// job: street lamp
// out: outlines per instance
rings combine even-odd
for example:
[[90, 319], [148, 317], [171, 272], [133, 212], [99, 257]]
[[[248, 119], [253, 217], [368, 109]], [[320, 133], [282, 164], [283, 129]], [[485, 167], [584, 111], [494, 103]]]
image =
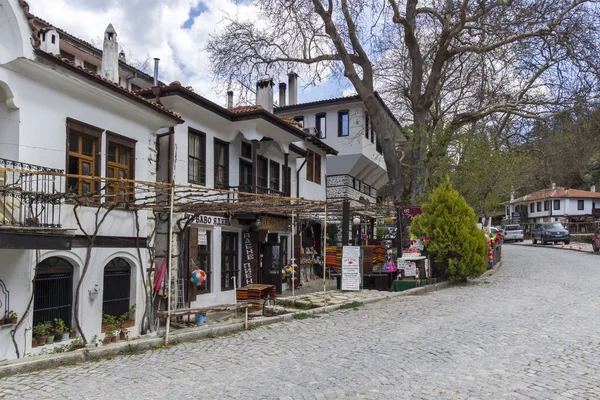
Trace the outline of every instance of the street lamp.
[[355, 217], [352, 222], [353, 222], [354, 225], [357, 225], [361, 223], [361, 219], [359, 217]]
[[356, 242], [353, 244], [356, 245], [359, 243], [360, 243], [360, 233], [361, 229], [360, 225], [361, 221], [360, 217], [354, 217], [352, 221], [354, 226], [355, 226], [356, 232]]

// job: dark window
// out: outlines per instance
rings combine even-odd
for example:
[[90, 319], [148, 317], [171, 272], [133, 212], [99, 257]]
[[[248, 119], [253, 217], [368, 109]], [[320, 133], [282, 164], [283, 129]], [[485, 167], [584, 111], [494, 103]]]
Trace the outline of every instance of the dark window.
[[[282, 191], [285, 195], [290, 196], [291, 196], [291, 186], [290, 182], [291, 174], [291, 167], [287, 167], [287, 173], [284, 171], [282, 179]], [[285, 166], [284, 169], [285, 171]]]
[[229, 187], [229, 144], [214, 138], [214, 174], [215, 188], [225, 189]]
[[[98, 156], [100, 147], [99, 139], [102, 133], [100, 129], [70, 121], [67, 124], [67, 138], [68, 160], [67, 170], [68, 174], [86, 176], [99, 176], [99, 168], [100, 164]], [[97, 188], [97, 181], [90, 179], [68, 178], [68, 186], [70, 191], [84, 195], [96, 192]]]
[[[259, 156], [257, 159], [258, 164], [257, 167], [257, 185], [259, 188], [266, 189], [268, 188], [268, 161], [266, 158]], [[261, 193], [265, 191], [263, 190]]]
[[534, 203], [530, 203], [530, 211], [531, 213], [535, 212], [535, 205]]
[[106, 314], [113, 316], [118, 317], [128, 312], [130, 307], [130, 296], [131, 268], [127, 261], [121, 258], [115, 258], [108, 263], [104, 269], [103, 299], [102, 310], [103, 315]]
[[252, 192], [252, 164], [244, 160], [240, 159], [239, 169], [240, 169], [239, 177], [240, 181], [239, 180], [240, 191], [250, 193]]
[[51, 43], [54, 44], [56, 43], [56, 35], [51, 35]]
[[554, 200], [553, 203], [553, 209], [556, 210], [560, 210], [560, 200]]
[[307, 174], [306, 179], [311, 182], [318, 183], [316, 184], [321, 184], [321, 156], [310, 150], [307, 150], [307, 162], [306, 166], [307, 170]]
[[537, 202], [536, 206], [537, 212], [541, 212], [542, 210], [542, 204], [541, 202]]
[[206, 166], [206, 138], [204, 133], [189, 128], [188, 137], [188, 182], [206, 186], [206, 172], [205, 174]]
[[548, 201], [544, 201], [544, 211], [549, 211], [550, 205], [550, 201], [546, 200]]
[[95, 73], [97, 73], [98, 69], [98, 67], [86, 61], [84, 61], [84, 68], [89, 70]]
[[270, 177], [269, 179], [270, 183], [269, 188], [273, 190], [279, 191], [280, 189], [280, 164], [273, 161], [270, 161]]
[[300, 124], [303, 129], [304, 125], [304, 116], [297, 116], [293, 118], [293, 119], [299, 123], [300, 123]]
[[106, 189], [107, 201], [112, 202], [124, 202], [134, 199], [134, 190], [133, 183], [124, 181], [135, 179], [134, 175], [135, 153], [135, 143], [131, 142], [115, 137], [107, 136], [107, 147], [108, 149], [106, 174], [107, 178], [117, 178], [121, 180], [117, 181], [107, 181]]
[[341, 137], [345, 136], [349, 136], [349, 111], [345, 110], [343, 111], [338, 112], [338, 136]]
[[366, 194], [370, 196], [371, 192], [371, 187], [368, 185], [364, 183], [362, 185], [362, 193]]
[[75, 56], [74, 55], [67, 52], [63, 50], [60, 50], [60, 55], [61, 57], [66, 59], [72, 62], [76, 61], [75, 60]]
[[584, 200], [578, 200], [577, 202], [578, 210], [584, 210]]
[[317, 132], [317, 137], [321, 139], [322, 139], [326, 138], [326, 114], [324, 113], [320, 113], [322, 114], [317, 114], [315, 120], [315, 125]]
[[365, 135], [366, 139], [369, 139], [369, 134], [370, 124], [369, 117], [368, 113], [365, 112]]
[[224, 232], [222, 234], [222, 250], [221, 255], [222, 259], [221, 266], [221, 289], [224, 291], [234, 289], [234, 277], [237, 278], [239, 269], [238, 264], [238, 233]]
[[132, 83], [131, 85], [131, 89], [129, 90], [134, 91], [140, 90], [143, 89], [139, 86]]
[[38, 266], [38, 271], [34, 283], [35, 290], [34, 297], [33, 327], [41, 322], [48, 321], [53, 322], [55, 318], [59, 318], [63, 320], [68, 327], [71, 327], [73, 290], [73, 268], [69, 262], [59, 257], [52, 257], [40, 262]]
[[251, 159], [252, 157], [252, 146], [251, 144], [246, 142], [242, 142], [241, 145], [241, 156], [245, 158]]

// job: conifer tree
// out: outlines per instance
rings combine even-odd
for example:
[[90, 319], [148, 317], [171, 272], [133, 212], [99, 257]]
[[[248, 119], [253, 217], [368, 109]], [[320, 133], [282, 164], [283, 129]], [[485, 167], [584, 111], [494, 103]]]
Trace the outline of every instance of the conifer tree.
[[427, 250], [431, 256], [434, 269], [442, 276], [453, 281], [465, 281], [469, 278], [480, 276], [487, 268], [487, 254], [488, 244], [483, 230], [477, 227], [477, 219], [474, 211], [454, 188], [448, 178], [429, 195], [427, 201], [422, 205], [423, 214], [414, 219], [410, 228], [410, 233], [419, 236], [426, 236], [430, 239]]

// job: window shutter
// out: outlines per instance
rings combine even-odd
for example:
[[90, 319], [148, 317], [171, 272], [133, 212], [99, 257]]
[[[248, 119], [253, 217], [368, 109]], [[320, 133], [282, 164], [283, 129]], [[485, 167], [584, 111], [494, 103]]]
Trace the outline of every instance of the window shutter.
[[315, 179], [314, 183], [321, 184], [321, 156], [317, 154], [314, 154], [314, 159], [315, 167], [314, 165], [315, 173]]
[[187, 276], [188, 288], [188, 296], [187, 301], [191, 303], [191, 302], [196, 301], [197, 295], [197, 286], [190, 280], [192, 271], [193, 271], [197, 268], [196, 264], [198, 259], [198, 228], [188, 228], [188, 272]]
[[306, 164], [307, 172], [307, 180], [313, 182], [314, 182], [314, 156], [313, 152], [309, 150], [307, 153], [307, 166]]

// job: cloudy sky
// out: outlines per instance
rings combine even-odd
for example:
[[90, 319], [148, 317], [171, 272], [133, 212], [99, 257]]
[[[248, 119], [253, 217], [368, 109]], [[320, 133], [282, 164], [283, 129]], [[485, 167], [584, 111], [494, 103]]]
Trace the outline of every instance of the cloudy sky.
[[[225, 104], [225, 99], [215, 93], [215, 83], [210, 74], [210, 67], [207, 53], [203, 50], [210, 35], [222, 29], [224, 16], [237, 14], [243, 17], [252, 17], [256, 13], [249, 0], [50, 0], [28, 0], [32, 13], [79, 38], [96, 43], [100, 40], [108, 23], [112, 23], [117, 32], [119, 42], [127, 54], [133, 54], [138, 59], [144, 60], [147, 56], [161, 58], [161, 80], [168, 82], [179, 80], [185, 86], [193, 86], [196, 92], [201, 94], [220, 104]], [[337, 81], [321, 83], [318, 87], [302, 87], [298, 100], [302, 102], [339, 96], [344, 94], [344, 90]]]

